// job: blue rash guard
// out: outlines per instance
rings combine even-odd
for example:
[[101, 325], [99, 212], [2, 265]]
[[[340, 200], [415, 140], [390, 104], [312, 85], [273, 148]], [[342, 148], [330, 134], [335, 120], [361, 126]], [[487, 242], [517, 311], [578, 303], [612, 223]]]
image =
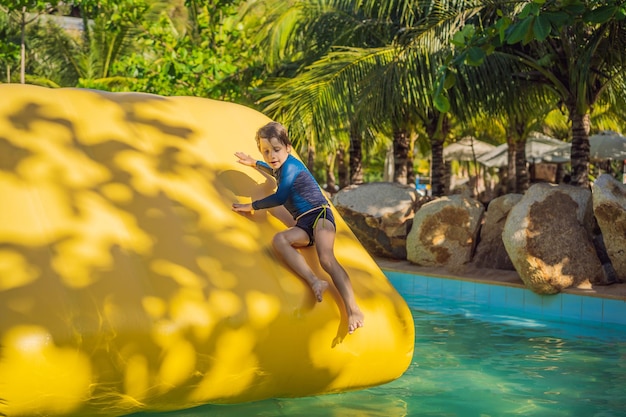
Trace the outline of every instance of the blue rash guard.
[[327, 206], [328, 203], [315, 179], [303, 163], [290, 154], [284, 163], [279, 169], [275, 171], [266, 163], [262, 161], [257, 161], [256, 168], [271, 175], [276, 178], [277, 184], [277, 189], [275, 193], [260, 200], [255, 201], [251, 204], [253, 209], [265, 209], [277, 206], [282, 205], [290, 212], [294, 219], [316, 208]]

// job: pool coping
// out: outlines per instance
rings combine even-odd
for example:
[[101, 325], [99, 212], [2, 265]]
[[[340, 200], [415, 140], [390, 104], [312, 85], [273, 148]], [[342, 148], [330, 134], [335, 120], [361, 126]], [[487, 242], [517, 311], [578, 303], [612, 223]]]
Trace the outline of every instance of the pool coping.
[[[385, 258], [374, 258], [375, 261], [382, 270], [388, 270], [400, 272], [413, 273], [421, 275], [449, 279], [462, 280], [487, 284], [508, 286], [520, 288], [530, 291], [525, 285], [516, 271], [482, 268], [478, 268], [470, 264], [465, 265], [461, 268], [455, 270], [451, 270], [445, 267], [430, 267], [417, 265], [405, 260], [400, 260]], [[574, 294], [583, 296], [609, 298], [626, 301], [626, 283], [622, 283], [604, 286], [593, 286], [589, 288], [577, 288], [573, 287], [564, 290], [560, 293]]]
[[463, 270], [451, 271], [442, 268], [422, 267], [403, 261], [377, 259], [376, 262], [401, 294], [426, 296], [441, 300], [451, 300], [479, 304], [490, 309], [505, 309], [514, 313], [546, 319], [573, 322], [588, 322], [592, 323], [626, 325], [626, 297], [622, 291], [626, 290], [626, 284], [617, 284], [595, 288], [572, 288], [554, 295], [539, 295], [527, 289], [515, 271], [486, 270], [469, 267]]

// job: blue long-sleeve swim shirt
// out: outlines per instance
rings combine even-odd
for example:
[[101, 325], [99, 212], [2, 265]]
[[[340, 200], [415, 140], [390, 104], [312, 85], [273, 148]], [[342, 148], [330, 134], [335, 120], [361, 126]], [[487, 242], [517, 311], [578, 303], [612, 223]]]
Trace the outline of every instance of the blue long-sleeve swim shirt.
[[277, 185], [277, 189], [274, 194], [252, 203], [252, 207], [254, 210], [272, 208], [283, 204], [295, 220], [301, 215], [315, 208], [327, 205], [329, 205], [318, 184], [310, 172], [302, 162], [290, 154], [279, 169], [274, 170], [266, 163], [262, 161], [257, 161], [256, 168], [271, 175], [276, 179]]

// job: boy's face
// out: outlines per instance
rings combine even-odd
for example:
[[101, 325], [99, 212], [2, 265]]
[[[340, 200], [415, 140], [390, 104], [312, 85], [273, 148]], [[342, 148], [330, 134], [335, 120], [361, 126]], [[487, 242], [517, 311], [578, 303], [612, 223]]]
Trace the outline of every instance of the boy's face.
[[259, 148], [266, 163], [275, 170], [279, 169], [285, 162], [291, 150], [291, 146], [285, 145], [275, 138], [267, 139], [261, 138], [259, 142]]

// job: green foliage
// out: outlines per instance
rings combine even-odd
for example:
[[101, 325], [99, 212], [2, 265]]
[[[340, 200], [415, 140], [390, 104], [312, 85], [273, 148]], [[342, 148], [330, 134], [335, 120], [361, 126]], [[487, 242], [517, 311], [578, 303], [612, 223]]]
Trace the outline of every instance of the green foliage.
[[18, 11], [20, 12], [24, 9], [29, 12], [42, 12], [47, 8], [60, 2], [53, 2], [42, 0], [5, 0], [0, 7], [4, 8], [8, 12]]
[[[34, 25], [28, 31], [26, 78], [28, 82], [44, 85], [72, 86], [117, 91], [141, 91], [165, 95], [190, 95], [253, 103], [252, 91], [263, 80], [259, 54], [239, 18], [239, 5], [243, 0], [185, 0], [170, 1], [146, 0], [74, 0], [73, 5], [79, 8], [83, 17], [84, 29], [81, 34], [71, 33], [55, 24], [54, 19], [46, 19], [46, 23]], [[49, 2], [14, 1], [0, 7], [0, 57], [0, 74], [18, 71], [20, 46], [19, 15], [24, 5], [29, 6], [29, 11], [42, 10]]]
[[[450, 60], [450, 67], [473, 63], [466, 51], [482, 47], [488, 54], [487, 45], [493, 47], [494, 52], [524, 66], [517, 74], [520, 81], [519, 86], [556, 95], [568, 112], [572, 128], [572, 183], [586, 187], [589, 168], [588, 123], [593, 107], [599, 103], [610, 101], [616, 103], [624, 100], [623, 75], [626, 65], [626, 26], [624, 22], [624, 0], [608, 0], [603, 2], [575, 0], [563, 1], [538, 0], [533, 2], [515, 2], [523, 7], [506, 9], [510, 4], [502, 3], [503, 10], [495, 23], [481, 28], [474, 37], [458, 37], [466, 43], [460, 46], [461, 52]], [[511, 21], [502, 21], [505, 15], [511, 16]], [[445, 95], [447, 91], [441, 87], [441, 94]]]
[[10, 82], [13, 78], [12, 74], [21, 71], [20, 65], [25, 69], [27, 62], [21, 62], [21, 53], [22, 47], [25, 47], [27, 27], [32, 23], [36, 21], [38, 16], [49, 10], [60, 2], [55, 2], [24, 0], [6, 0], [0, 6], [0, 39], [4, 40], [0, 44], [0, 74]]
[[433, 95], [433, 106], [440, 112], [445, 113], [450, 111], [450, 103], [447, 95], [447, 91], [454, 86], [456, 78], [453, 72], [449, 71], [448, 65], [441, 65], [438, 70], [438, 81], [435, 85], [435, 89]]
[[[56, 24], [50, 22], [46, 24], [37, 24], [30, 28], [28, 34], [28, 39], [26, 75], [26, 82], [44, 86], [76, 86], [79, 76], [75, 69], [67, 58], [78, 59], [77, 53], [68, 43], [74, 42], [70, 37], [62, 36], [63, 32]], [[59, 52], [63, 50], [71, 50], [67, 54]], [[45, 57], [45, 59], [37, 59], [40, 57]]]
[[[165, 95], [188, 95], [235, 101], [250, 101], [248, 87], [258, 84], [258, 73], [254, 72], [254, 63], [257, 58], [255, 49], [238, 18], [238, 2], [227, 1], [189, 2], [189, 19], [186, 23], [187, 31], [177, 26], [167, 8], [158, 13], [158, 20], [150, 26], [144, 26], [143, 30], [136, 39], [136, 50], [115, 65], [116, 72], [130, 75], [134, 81], [130, 89]], [[219, 13], [215, 13], [213, 7], [219, 7]]]
[[[349, 142], [350, 126], [356, 125], [365, 142], [366, 159], [363, 163], [368, 178], [377, 178], [369, 169], [378, 165], [372, 138], [382, 132], [389, 137], [397, 127], [430, 131], [419, 138], [422, 146], [444, 128], [442, 111], [473, 124], [471, 114], [485, 111], [485, 118], [501, 117], [513, 103], [520, 120], [528, 116], [523, 105], [556, 107], [556, 96], [564, 112], [575, 102], [581, 111], [610, 102], [625, 106], [626, 72], [616, 70], [614, 63], [623, 60], [624, 37], [610, 33], [626, 20], [626, 4], [620, 0], [591, 1], [573, 0], [488, 0], [402, 1], [298, 0], [76, 0], [71, 3], [80, 8], [87, 28], [81, 35], [71, 34], [53, 24], [28, 24], [26, 42], [26, 82], [52, 86], [75, 86], [117, 91], [141, 91], [165, 95], [191, 95], [239, 102], [252, 106], [266, 105], [265, 113], [286, 123], [304, 147], [315, 146], [319, 156]], [[46, 1], [3, 1], [0, 7], [0, 82], [19, 71], [20, 29], [23, 7], [36, 14], [49, 12]], [[514, 80], [516, 88], [524, 82], [531, 88], [510, 98]], [[597, 103], [601, 92], [607, 101]], [[572, 53], [564, 59], [563, 50]]]
[[0, 74], [3, 80], [7, 79], [9, 75], [8, 72], [15, 71], [18, 66], [20, 58], [20, 36], [17, 27], [10, 24], [9, 14], [0, 13], [0, 39], [4, 39], [4, 42], [0, 42]]
[[[490, 23], [478, 26], [468, 23], [453, 36], [453, 43], [456, 48], [455, 54], [450, 57], [439, 77], [434, 90], [434, 98], [439, 110], [447, 112], [445, 104], [451, 85], [445, 82], [446, 78], [443, 73], [457, 71], [460, 66], [465, 65], [475, 66], [482, 65], [486, 57], [496, 52], [515, 56], [530, 67], [540, 71], [548, 84], [552, 84], [562, 97], [568, 94], [567, 88], [583, 88], [574, 84], [585, 81], [585, 74], [573, 75], [571, 80], [563, 79], [563, 75], [568, 76], [563, 69], [559, 70], [562, 74], [557, 76], [550, 75], [559, 59], [550, 49], [553, 44], [560, 44], [560, 51], [570, 53], [569, 62], [576, 62], [576, 70], [589, 73], [594, 55], [601, 56], [598, 47], [606, 36], [600, 33], [613, 22], [623, 20], [626, 16], [626, 5], [621, 1], [610, 1], [601, 6], [594, 2], [586, 2], [579, 0], [565, 1], [536, 0], [531, 2], [498, 2], [497, 18]], [[578, 99], [590, 98], [578, 92]], [[580, 102], [581, 109], [590, 104]], [[552, 39], [551, 45], [545, 41]], [[595, 59], [594, 63], [599, 64], [599, 60]]]
[[626, 18], [626, 4], [614, 4], [612, 5], [604, 5], [592, 10], [589, 10], [584, 13], [583, 20], [588, 23], [593, 24], [602, 24], [612, 19], [620, 21]]

